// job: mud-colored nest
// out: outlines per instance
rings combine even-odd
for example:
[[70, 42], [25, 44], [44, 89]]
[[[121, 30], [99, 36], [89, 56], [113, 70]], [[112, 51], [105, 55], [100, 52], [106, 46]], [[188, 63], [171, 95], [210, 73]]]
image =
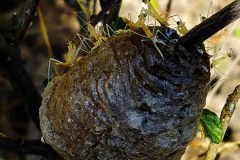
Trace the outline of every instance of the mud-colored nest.
[[[186, 49], [179, 44], [177, 40], [179, 37], [175, 31], [169, 28], [161, 27], [158, 35], [159, 41], [158, 46], [164, 56], [164, 60], [160, 55], [150, 40], [131, 32], [121, 33], [111, 37], [99, 47], [81, 59], [65, 74], [54, 78], [45, 89], [42, 105], [40, 109], [41, 128], [44, 139], [49, 144], [65, 159], [78, 160], [151, 160], [179, 160], [184, 152], [188, 142], [192, 140], [196, 133], [202, 108], [204, 107], [207, 93], [210, 74], [209, 60], [206, 52], [202, 45], [190, 46]], [[144, 34], [139, 29], [138, 34]]]

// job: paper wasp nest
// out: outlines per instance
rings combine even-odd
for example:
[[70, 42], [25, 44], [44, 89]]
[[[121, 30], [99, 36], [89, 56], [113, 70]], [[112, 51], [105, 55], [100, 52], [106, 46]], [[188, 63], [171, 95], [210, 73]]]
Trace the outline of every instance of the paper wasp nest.
[[[63, 157], [70, 160], [179, 160], [184, 152], [187, 145], [193, 138], [196, 133], [202, 108], [204, 107], [207, 93], [210, 74], [209, 60], [206, 52], [202, 45], [196, 46], [189, 46], [188, 50], [177, 43], [178, 36], [176, 32], [169, 28], [158, 28], [162, 34], [157, 34], [160, 43], [157, 44], [165, 59], [163, 59], [151, 41], [144, 38], [131, 32], [121, 33], [111, 37], [99, 47], [78, 61], [68, 72], [61, 76], [54, 78], [47, 87], [43, 95], [43, 101], [40, 110], [41, 128], [44, 139], [49, 144]], [[144, 34], [139, 29], [138, 34]]]

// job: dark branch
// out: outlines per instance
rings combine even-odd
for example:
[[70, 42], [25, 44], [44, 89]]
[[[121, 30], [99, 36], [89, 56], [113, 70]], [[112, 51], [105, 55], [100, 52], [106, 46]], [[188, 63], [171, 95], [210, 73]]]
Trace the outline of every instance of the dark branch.
[[40, 128], [39, 113], [39, 108], [41, 105], [41, 100], [42, 100], [41, 96], [36, 88], [33, 83], [30, 77], [26, 71], [22, 63], [20, 55], [20, 51], [18, 48], [14, 49], [11, 45], [7, 43], [1, 35], [0, 36], [0, 44], [5, 44], [5, 45], [2, 49], [0, 45], [0, 68], [2, 69], [14, 88], [21, 96], [28, 111], [32, 119], [38, 128]]
[[[102, 20], [104, 29], [106, 32], [108, 29], [107, 25], [108, 25], [114, 28], [112, 25], [115, 24], [112, 22], [115, 22], [117, 20], [121, 6], [122, 0], [116, 0], [115, 4], [111, 7], [107, 14], [104, 16]], [[105, 33], [101, 33], [105, 36], [108, 36], [104, 34], [107, 34]], [[112, 34], [111, 30], [110, 33], [111, 34]]]
[[104, 19], [104, 25], [108, 24], [111, 25], [111, 24], [118, 16], [120, 9], [122, 0], [116, 0], [116, 5], [113, 5], [112, 8], [110, 8], [109, 12]]
[[27, 30], [32, 22], [34, 17], [36, 14], [36, 10], [39, 3], [39, 0], [28, 0], [25, 5], [19, 17], [18, 16], [18, 20], [16, 24], [16, 26], [14, 23], [13, 30], [16, 31], [16, 35], [12, 35], [16, 38], [15, 39], [13, 43], [13, 46], [14, 48], [18, 46], [24, 35]]
[[193, 28], [183, 36], [179, 39], [179, 43], [186, 47], [186, 48], [189, 46], [193, 46], [194, 44], [201, 43], [207, 39], [226, 26], [239, 18], [240, 18], [240, 0], [235, 0], [235, 1], [225, 7], [219, 11], [209, 18], [205, 20], [201, 23]]
[[20, 15], [21, 16], [13, 16], [13, 25], [10, 35], [13, 37], [7, 38], [0, 34], [0, 67], [4, 72], [7, 76], [11, 83], [15, 89], [21, 96], [27, 109], [29, 112], [32, 119], [38, 128], [40, 128], [39, 113], [39, 107], [41, 106], [41, 102], [42, 98], [25, 69], [22, 63], [21, 59], [21, 55], [18, 46], [34, 17], [36, 13], [36, 9], [39, 2], [39, 0], [28, 0], [25, 5]]
[[94, 20], [91, 21], [91, 25], [95, 26], [98, 22], [100, 22], [107, 13], [110, 9], [111, 10], [112, 7], [118, 4], [119, 0], [109, 0], [107, 4], [99, 13], [94, 19]]
[[7, 137], [5, 137], [0, 134], [0, 150], [4, 150], [16, 152], [22, 154], [30, 154], [41, 155], [46, 158], [48, 159], [55, 160], [59, 160], [61, 159], [57, 153], [48, 145], [44, 143], [43, 143], [39, 140], [25, 140], [21, 138], [16, 139], [12, 139]]

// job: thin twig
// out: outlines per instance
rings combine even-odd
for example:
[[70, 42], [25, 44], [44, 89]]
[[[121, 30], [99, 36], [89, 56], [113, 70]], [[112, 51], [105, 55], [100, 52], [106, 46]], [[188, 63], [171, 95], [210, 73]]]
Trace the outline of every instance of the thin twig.
[[239, 18], [240, 18], [240, 0], [235, 0], [235, 1], [225, 7], [213, 15], [202, 22], [198, 25], [193, 28], [183, 36], [179, 39], [179, 43], [187, 48], [199, 43], [201, 43], [223, 28], [226, 26]]
[[[232, 94], [229, 95], [223, 108], [221, 114], [220, 119], [222, 127], [223, 127], [224, 133], [226, 132], [228, 125], [235, 110], [236, 105], [240, 97], [240, 85], [238, 85], [234, 90]], [[219, 146], [219, 144], [216, 144], [211, 142], [209, 145], [209, 147], [206, 155], [205, 160], [214, 160], [215, 156], [216, 157]]]
[[172, 4], [172, 0], [168, 0], [168, 3], [166, 7], [166, 11], [167, 15], [170, 15], [171, 6]]
[[114, 7], [110, 8], [109, 12], [104, 19], [104, 22], [103, 20], [104, 25], [109, 24], [107, 25], [112, 25], [110, 24], [114, 21], [112, 20], [115, 20], [119, 13], [121, 6], [121, 4], [122, 0], [116, 0], [115, 4], [117, 4], [112, 6]]
[[105, 6], [106, 7], [102, 9], [95, 18], [91, 21], [91, 25], [96, 26], [98, 22], [100, 22], [107, 13], [110, 9], [111, 10], [112, 7], [118, 4], [118, 0], [111, 0], [107, 2], [109, 3]]
[[39, 3], [39, 0], [28, 0], [25, 5], [19, 17], [18, 18], [18, 22], [17, 20], [16, 25], [13, 26], [13, 30], [16, 31], [16, 35], [12, 35], [16, 38], [15, 39], [12, 45], [13, 45], [13, 48], [16, 48], [19, 44], [25, 34], [25, 33], [29, 27], [30, 27], [34, 17], [36, 14], [36, 10]]

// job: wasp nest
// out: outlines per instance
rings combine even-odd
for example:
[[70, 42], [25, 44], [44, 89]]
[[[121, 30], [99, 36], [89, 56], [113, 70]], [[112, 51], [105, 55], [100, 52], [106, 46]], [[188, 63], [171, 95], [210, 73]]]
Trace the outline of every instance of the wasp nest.
[[[65, 159], [74, 160], [155, 160], [176, 160], [180, 159], [188, 143], [192, 140], [196, 133], [202, 108], [204, 107], [207, 93], [210, 74], [209, 60], [203, 45], [189, 46], [187, 50], [177, 42], [179, 37], [175, 31], [166, 27], [160, 27], [156, 33], [157, 47], [152, 44], [154, 40], [146, 39], [132, 32], [121, 33], [111, 37], [99, 47], [81, 59], [65, 74], [54, 78], [45, 89], [42, 105], [40, 109], [41, 128], [44, 139], [49, 144]], [[142, 30], [137, 30], [138, 34], [143, 34]], [[159, 50], [163, 54], [164, 59], [160, 56]]]

